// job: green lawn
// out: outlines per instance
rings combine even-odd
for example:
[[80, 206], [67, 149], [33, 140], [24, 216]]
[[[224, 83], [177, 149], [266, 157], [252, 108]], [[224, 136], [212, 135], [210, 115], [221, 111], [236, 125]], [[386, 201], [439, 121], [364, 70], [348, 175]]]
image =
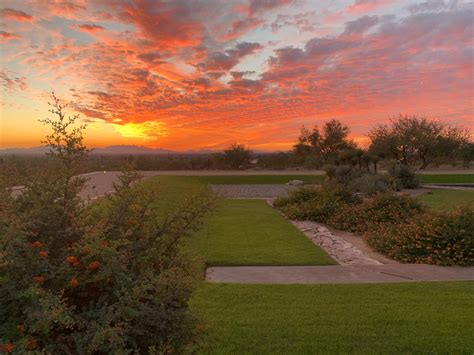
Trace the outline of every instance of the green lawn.
[[325, 265], [334, 263], [328, 256], [275, 210], [270, 207], [264, 200], [221, 200], [218, 205], [216, 211], [207, 218], [201, 230], [190, 239], [189, 247], [204, 257], [207, 265]]
[[[275, 210], [262, 200], [219, 200], [214, 211], [208, 215], [199, 231], [188, 239], [186, 247], [202, 256], [207, 265], [327, 265], [335, 262]], [[187, 193], [200, 189], [206, 188], [205, 180], [196, 177], [174, 176], [160, 176], [145, 180], [142, 186], [149, 189], [159, 189], [160, 193], [156, 202], [163, 211], [170, 211], [180, 205]]]
[[439, 189], [434, 191], [430, 194], [426, 194], [416, 197], [423, 202], [431, 208], [438, 210], [451, 210], [461, 205], [469, 203], [474, 203], [474, 190], [445, 190]]
[[420, 182], [425, 183], [474, 183], [474, 174], [420, 174], [418, 175]]
[[191, 301], [191, 307], [203, 321], [209, 333], [207, 341], [209, 348], [204, 352], [241, 354], [300, 353], [357, 353], [361, 354], [400, 353], [420, 354], [461, 353], [472, 354], [474, 350], [473, 324], [474, 314], [474, 283], [470, 282], [432, 283], [326, 285], [249, 285], [207, 284], [198, 290]]
[[259, 175], [231, 176], [222, 175], [218, 176], [198, 176], [188, 177], [197, 181], [208, 184], [284, 184], [292, 180], [301, 180], [307, 183], [312, 184], [316, 184], [320, 183], [324, 180], [325, 176], [323, 175]]

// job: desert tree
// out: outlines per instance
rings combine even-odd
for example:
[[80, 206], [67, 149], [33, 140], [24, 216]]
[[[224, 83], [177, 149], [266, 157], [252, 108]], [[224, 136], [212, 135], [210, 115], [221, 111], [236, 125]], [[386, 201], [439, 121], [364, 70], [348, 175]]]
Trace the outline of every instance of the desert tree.
[[244, 168], [249, 164], [252, 156], [252, 152], [246, 146], [242, 144], [234, 143], [224, 151], [224, 162], [229, 166], [235, 169], [239, 169]]
[[312, 155], [321, 159], [325, 164], [335, 160], [341, 152], [352, 149], [356, 147], [355, 143], [348, 138], [350, 128], [339, 121], [334, 119], [324, 123], [321, 131], [316, 125], [311, 131], [304, 127], [302, 129], [298, 141], [293, 147], [296, 155]]
[[399, 163], [410, 166], [417, 166], [421, 169], [424, 169], [437, 160], [457, 159], [462, 148], [468, 144], [470, 135], [466, 129], [435, 120], [431, 120], [425, 117], [411, 116], [400, 116], [392, 118], [389, 125], [381, 125], [376, 127], [369, 132], [369, 136], [371, 143], [369, 150], [375, 154], [387, 158], [393, 158]]

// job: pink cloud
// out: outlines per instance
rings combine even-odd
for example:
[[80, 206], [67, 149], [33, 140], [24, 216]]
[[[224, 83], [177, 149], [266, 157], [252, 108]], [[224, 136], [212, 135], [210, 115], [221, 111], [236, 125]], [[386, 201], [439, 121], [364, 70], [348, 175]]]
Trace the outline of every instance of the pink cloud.
[[350, 13], [356, 14], [360, 14], [372, 11], [376, 9], [390, 4], [393, 3], [393, 0], [355, 0], [353, 4], [346, 7], [346, 10]]
[[18, 21], [31, 21], [33, 17], [25, 12], [9, 8], [4, 8], [0, 10], [0, 16], [3, 18]]
[[12, 40], [20, 38], [19, 36], [13, 33], [4, 31], [0, 31], [0, 37], [5, 41]]

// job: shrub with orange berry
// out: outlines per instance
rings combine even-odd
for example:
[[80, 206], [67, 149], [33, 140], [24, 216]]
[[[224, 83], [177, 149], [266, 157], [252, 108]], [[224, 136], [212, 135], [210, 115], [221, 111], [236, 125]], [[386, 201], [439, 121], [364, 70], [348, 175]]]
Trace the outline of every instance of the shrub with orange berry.
[[[140, 179], [136, 172], [126, 171], [118, 177], [114, 193], [89, 206], [82, 205], [79, 194], [86, 180], [80, 176], [79, 162], [87, 155], [87, 150], [82, 144], [81, 128], [72, 129], [75, 118], [69, 119], [63, 113], [64, 108], [53, 98], [52, 112], [60, 115], [60, 119], [48, 122], [53, 131], [46, 139], [52, 151], [43, 173], [25, 184], [25, 191], [14, 200], [5, 202], [12, 213], [0, 215], [0, 248], [1, 252], [0, 273], [0, 338], [4, 352], [26, 353], [30, 352], [58, 354], [70, 353], [147, 353], [151, 347], [162, 353], [182, 353], [185, 347], [195, 342], [196, 319], [188, 307], [188, 301], [197, 282], [198, 273], [193, 259], [184, 254], [181, 241], [195, 229], [206, 212], [212, 207], [213, 199], [206, 189], [198, 190], [182, 196], [182, 206], [173, 211], [160, 210], [152, 204], [158, 197], [157, 187], [147, 188], [135, 183]], [[165, 222], [161, 218], [165, 212], [169, 214]]]

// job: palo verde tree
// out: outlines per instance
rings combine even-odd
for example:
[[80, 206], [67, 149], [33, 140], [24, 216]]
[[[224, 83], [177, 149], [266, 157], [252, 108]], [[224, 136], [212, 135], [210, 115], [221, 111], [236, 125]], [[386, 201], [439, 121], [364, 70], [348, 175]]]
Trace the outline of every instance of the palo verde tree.
[[373, 154], [387, 158], [392, 158], [403, 165], [414, 166], [424, 169], [434, 162], [451, 160], [458, 158], [463, 149], [469, 142], [469, 132], [462, 128], [449, 125], [435, 120], [431, 120], [425, 117], [409, 116], [401, 116], [391, 119], [390, 125], [382, 125], [375, 128], [368, 134], [371, 141], [371, 145], [369, 149]]
[[114, 354], [137, 353], [163, 354], [180, 353], [195, 343], [201, 326], [188, 308], [188, 302], [199, 276], [194, 259], [187, 254], [183, 247], [183, 240], [197, 228], [204, 214], [212, 207], [213, 199], [207, 190], [196, 189], [181, 199], [174, 208], [158, 203], [160, 196], [155, 188], [136, 184], [140, 177], [133, 171], [123, 172], [115, 186], [115, 193], [87, 206], [81, 203], [79, 194], [85, 179], [76, 176], [87, 153], [82, 137], [83, 127], [75, 125], [76, 116], [67, 119], [60, 101], [53, 97], [52, 112], [57, 117], [43, 121], [52, 129], [45, 142], [51, 147], [50, 164], [45, 166], [43, 174], [25, 186], [25, 191], [16, 198], [11, 197], [8, 189], [2, 189], [0, 196], [5, 197], [0, 204], [0, 352], [51, 354]]

